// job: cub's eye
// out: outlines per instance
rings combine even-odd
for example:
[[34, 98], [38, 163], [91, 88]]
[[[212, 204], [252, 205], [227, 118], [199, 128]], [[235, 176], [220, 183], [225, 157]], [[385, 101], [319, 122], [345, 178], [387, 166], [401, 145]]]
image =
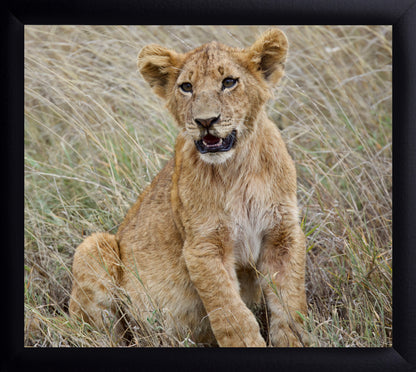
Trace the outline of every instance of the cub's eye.
[[187, 93], [192, 92], [192, 84], [190, 83], [184, 82], [186, 83], [183, 83], [179, 86], [181, 90]]
[[233, 87], [236, 83], [237, 83], [238, 79], [231, 78], [227, 78], [223, 80], [222, 85], [222, 89], [225, 89]]

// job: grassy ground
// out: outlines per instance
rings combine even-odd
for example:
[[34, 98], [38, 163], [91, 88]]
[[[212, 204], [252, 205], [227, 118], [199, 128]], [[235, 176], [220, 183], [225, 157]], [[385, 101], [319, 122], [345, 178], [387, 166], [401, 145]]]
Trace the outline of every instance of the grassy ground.
[[[71, 286], [71, 265], [74, 251], [85, 235], [95, 231], [115, 232], [128, 208], [172, 154], [177, 129], [168, 113], [137, 72], [136, 57], [141, 47], [153, 41], [183, 52], [214, 39], [238, 47], [249, 46], [266, 27], [83, 27], [26, 26], [25, 34], [25, 346], [112, 346], [111, 336], [70, 320], [66, 314]], [[391, 27], [379, 26], [317, 27], [282, 27], [291, 42], [285, 77], [268, 106], [269, 115], [278, 125], [296, 162], [298, 173], [298, 194], [303, 228], [307, 237], [307, 291], [309, 310], [304, 326], [319, 339], [321, 346], [344, 347], [386, 347], [392, 344], [392, 210], [392, 93], [391, 68], [392, 58]], [[160, 328], [135, 341], [132, 345], [165, 346], [187, 345], [166, 336]]]

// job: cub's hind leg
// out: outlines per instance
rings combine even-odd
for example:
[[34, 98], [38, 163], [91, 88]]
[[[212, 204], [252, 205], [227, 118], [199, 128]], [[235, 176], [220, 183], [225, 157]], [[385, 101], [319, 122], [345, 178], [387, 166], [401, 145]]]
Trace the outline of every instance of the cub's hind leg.
[[96, 233], [85, 239], [77, 248], [74, 256], [72, 272], [73, 272], [73, 284], [69, 308], [69, 312], [72, 317], [78, 317], [91, 324], [110, 333], [111, 337], [114, 342], [120, 342], [123, 334], [123, 327], [119, 318], [115, 299], [114, 295], [120, 278], [120, 267], [119, 247], [114, 235], [106, 233]]

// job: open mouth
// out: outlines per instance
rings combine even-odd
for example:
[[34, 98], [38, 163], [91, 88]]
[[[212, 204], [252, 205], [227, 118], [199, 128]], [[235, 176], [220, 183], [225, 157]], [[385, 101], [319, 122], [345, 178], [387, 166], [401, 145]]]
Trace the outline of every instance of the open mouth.
[[227, 137], [223, 138], [217, 137], [210, 134], [205, 135], [201, 140], [195, 141], [195, 145], [200, 153], [203, 154], [210, 152], [225, 152], [230, 150], [234, 145], [236, 141], [236, 130], [233, 130]]

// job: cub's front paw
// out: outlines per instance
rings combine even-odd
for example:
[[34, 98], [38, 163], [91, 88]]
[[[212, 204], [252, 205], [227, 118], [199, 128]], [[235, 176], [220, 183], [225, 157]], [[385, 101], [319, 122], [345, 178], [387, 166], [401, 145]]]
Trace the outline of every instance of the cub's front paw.
[[267, 346], [265, 341], [259, 332], [250, 332], [242, 333], [239, 332], [235, 333], [229, 333], [221, 335], [222, 336], [217, 335], [217, 341], [220, 347], [265, 347]]
[[270, 339], [272, 346], [279, 347], [305, 347], [310, 346], [311, 340], [310, 335], [305, 332], [297, 327], [297, 329], [293, 331], [289, 326], [285, 326], [287, 327], [282, 327], [277, 330], [270, 332]]
[[245, 346], [250, 347], [266, 347], [266, 343], [262, 336], [260, 334], [255, 337], [249, 338], [245, 340]]

